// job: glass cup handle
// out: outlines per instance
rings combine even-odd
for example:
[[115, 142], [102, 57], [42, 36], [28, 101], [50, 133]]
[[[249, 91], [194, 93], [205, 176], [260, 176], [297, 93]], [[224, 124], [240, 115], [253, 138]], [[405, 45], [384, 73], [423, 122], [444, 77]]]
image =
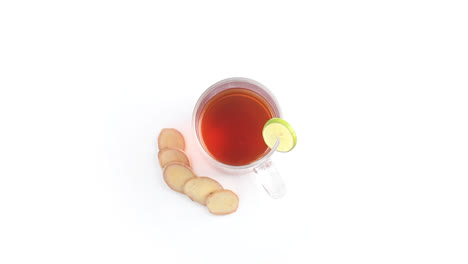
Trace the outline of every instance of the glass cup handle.
[[266, 161], [254, 169], [254, 171], [260, 179], [261, 183], [266, 191], [271, 197], [275, 199], [283, 197], [285, 195], [286, 189], [282, 179], [275, 166], [269, 157]]
[[[280, 198], [284, 196], [286, 191], [285, 185], [279, 173], [270, 158], [268, 156], [267, 160], [254, 169], [254, 171], [260, 179], [262, 185], [266, 191], [271, 197], [275, 199]], [[280, 142], [277, 137], [276, 143], [272, 149], [272, 151], [276, 151], [278, 147]]]

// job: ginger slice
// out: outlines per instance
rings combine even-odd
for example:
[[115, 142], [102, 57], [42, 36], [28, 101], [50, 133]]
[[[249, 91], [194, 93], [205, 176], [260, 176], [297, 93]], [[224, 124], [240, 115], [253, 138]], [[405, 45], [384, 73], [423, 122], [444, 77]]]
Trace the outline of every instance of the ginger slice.
[[219, 190], [212, 193], [207, 197], [206, 201], [206, 205], [209, 210], [212, 214], [221, 215], [229, 214], [234, 212], [237, 210], [239, 202], [238, 196], [233, 192], [229, 190], [223, 189], [225, 190]]
[[163, 173], [163, 177], [168, 186], [175, 191], [182, 193], [183, 193], [183, 188], [185, 183], [190, 179], [196, 177], [196, 176], [190, 168], [183, 164], [179, 163], [170, 163], [164, 168]]
[[184, 193], [188, 196], [193, 200], [203, 205], [206, 205], [206, 199], [208, 195], [218, 190], [222, 190], [223, 188], [218, 182], [210, 178], [206, 177], [196, 177], [198, 178], [193, 178], [187, 181], [184, 186]]
[[163, 168], [168, 164], [172, 162], [178, 162], [190, 167], [190, 162], [187, 156], [182, 150], [174, 148], [166, 148], [164, 149], [159, 151], [158, 155], [158, 159], [161, 167]]
[[185, 150], [185, 141], [183, 135], [177, 130], [173, 128], [166, 128], [162, 129], [158, 137], [158, 146], [160, 150], [162, 150], [166, 148], [177, 148], [183, 150]]

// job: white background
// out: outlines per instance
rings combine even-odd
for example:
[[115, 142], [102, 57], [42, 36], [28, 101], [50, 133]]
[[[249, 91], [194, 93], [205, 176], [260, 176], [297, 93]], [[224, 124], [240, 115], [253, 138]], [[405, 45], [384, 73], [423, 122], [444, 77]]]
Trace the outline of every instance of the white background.
[[[0, 208], [0, 263], [400, 263], [468, 263], [468, 10], [465, 1], [143, 1], [6, 1], [0, 3]], [[232, 177], [211, 170], [199, 156], [190, 131], [191, 113], [198, 97], [209, 85], [232, 75], [248, 77], [263, 83], [277, 96], [286, 119], [295, 127], [298, 137], [297, 147], [288, 154], [275, 154], [274, 159], [287, 184], [288, 195], [280, 200], [269, 199], [252, 175]], [[196, 174], [211, 176], [239, 194], [241, 203], [237, 213], [222, 217], [210, 215], [205, 208], [170, 190], [163, 181], [157, 162], [157, 135], [163, 127], [176, 127], [186, 135]]]

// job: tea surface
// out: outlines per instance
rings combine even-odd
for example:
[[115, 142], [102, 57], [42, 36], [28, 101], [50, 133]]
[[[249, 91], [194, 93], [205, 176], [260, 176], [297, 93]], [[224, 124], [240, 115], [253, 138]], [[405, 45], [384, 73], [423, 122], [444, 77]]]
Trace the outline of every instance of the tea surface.
[[272, 118], [269, 105], [265, 100], [258, 95], [248, 90], [238, 88], [223, 91], [209, 100], [202, 111], [200, 126], [201, 128], [201, 137], [206, 148], [212, 157], [224, 164], [236, 166], [247, 165], [261, 158], [267, 152], [268, 148], [263, 139], [262, 134], [263, 127], [268, 120]]

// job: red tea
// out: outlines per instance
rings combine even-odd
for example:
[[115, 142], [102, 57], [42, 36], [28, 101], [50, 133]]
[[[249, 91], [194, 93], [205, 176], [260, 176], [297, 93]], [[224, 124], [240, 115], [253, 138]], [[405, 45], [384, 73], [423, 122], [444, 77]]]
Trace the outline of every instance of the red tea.
[[218, 161], [227, 165], [240, 166], [249, 164], [263, 157], [268, 150], [262, 136], [262, 130], [265, 123], [273, 117], [271, 107], [266, 100], [250, 90], [239, 88], [234, 88], [223, 91], [209, 100], [204, 107], [201, 114], [200, 120], [201, 135], [202, 141], [210, 155]]

